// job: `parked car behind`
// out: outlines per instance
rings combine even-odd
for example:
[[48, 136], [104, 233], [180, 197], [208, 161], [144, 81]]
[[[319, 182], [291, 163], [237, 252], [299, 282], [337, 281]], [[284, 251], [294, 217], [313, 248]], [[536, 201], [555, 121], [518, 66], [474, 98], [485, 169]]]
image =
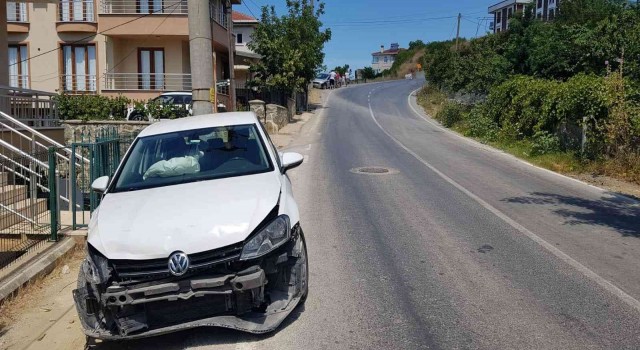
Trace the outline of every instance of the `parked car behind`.
[[316, 88], [321, 89], [325, 89], [329, 87], [329, 81], [330, 75], [327, 73], [322, 73], [317, 76], [313, 81], [313, 87]]
[[[186, 115], [178, 115], [174, 117], [185, 117], [192, 114], [191, 103], [192, 105], [192, 92], [184, 91], [179, 92], [166, 92], [151, 100], [149, 100], [160, 105], [168, 106], [174, 106], [187, 112]], [[144, 104], [145, 110], [142, 110], [134, 105], [128, 106], [126, 120], [140, 121], [145, 120], [155, 120], [154, 116], [148, 114], [146, 111], [148, 104]]]

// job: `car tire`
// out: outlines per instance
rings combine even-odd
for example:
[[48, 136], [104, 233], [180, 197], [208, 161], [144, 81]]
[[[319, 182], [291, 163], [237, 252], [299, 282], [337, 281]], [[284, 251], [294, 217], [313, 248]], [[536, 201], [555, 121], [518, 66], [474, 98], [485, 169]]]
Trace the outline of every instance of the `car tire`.
[[308, 253], [306, 244], [306, 240], [302, 231], [302, 229], [300, 229], [300, 238], [302, 241], [303, 253], [305, 261], [305, 274], [303, 278], [305, 281], [304, 289], [300, 298], [300, 304], [303, 304], [307, 299], [309, 292], [309, 272]]
[[129, 120], [134, 121], [146, 121], [147, 119], [143, 113], [138, 111], [134, 111], [129, 118]]

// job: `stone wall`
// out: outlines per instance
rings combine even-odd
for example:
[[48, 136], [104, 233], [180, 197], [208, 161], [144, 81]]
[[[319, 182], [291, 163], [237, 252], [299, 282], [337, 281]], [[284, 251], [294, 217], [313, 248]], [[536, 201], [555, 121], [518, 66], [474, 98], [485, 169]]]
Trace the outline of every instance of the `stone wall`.
[[86, 135], [89, 133], [92, 135], [96, 135], [99, 130], [107, 128], [115, 128], [118, 132], [118, 134], [123, 135], [132, 134], [136, 135], [153, 122], [141, 121], [126, 121], [98, 120], [87, 121], [75, 120], [66, 120], [61, 122], [64, 129], [64, 138], [67, 145], [71, 143], [75, 140], [79, 140], [81, 134]]
[[269, 133], [278, 133], [279, 130], [289, 123], [290, 118], [288, 109], [285, 107], [273, 104], [266, 104], [262, 101], [258, 100], [249, 101], [251, 111], [255, 113], [258, 118], [263, 124]]

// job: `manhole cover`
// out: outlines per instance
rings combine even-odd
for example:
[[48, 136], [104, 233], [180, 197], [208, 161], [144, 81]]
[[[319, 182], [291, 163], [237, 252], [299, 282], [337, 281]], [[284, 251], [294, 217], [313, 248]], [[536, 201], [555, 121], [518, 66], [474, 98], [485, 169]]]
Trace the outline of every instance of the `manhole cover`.
[[368, 175], [381, 175], [396, 174], [399, 172], [398, 171], [392, 168], [382, 167], [357, 167], [359, 168], [354, 168], [350, 170], [352, 173]]
[[358, 172], [365, 173], [381, 174], [390, 172], [388, 171], [390, 170], [386, 168], [372, 167], [366, 167], [358, 169]]

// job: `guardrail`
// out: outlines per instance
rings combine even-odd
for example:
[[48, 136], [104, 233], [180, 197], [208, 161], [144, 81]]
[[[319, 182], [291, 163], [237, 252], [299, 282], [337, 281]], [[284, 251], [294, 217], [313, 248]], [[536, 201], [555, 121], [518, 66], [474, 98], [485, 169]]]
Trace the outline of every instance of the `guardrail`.
[[120, 0], [102, 0], [100, 3], [99, 14], [167, 14], [186, 15], [188, 14], [187, 1], [173, 0]]
[[95, 4], [93, 0], [60, 0], [58, 6], [58, 21], [63, 22], [95, 22]]
[[104, 90], [147, 90], [170, 91], [178, 91], [191, 90], [191, 74], [175, 73], [105, 73], [104, 78]]

